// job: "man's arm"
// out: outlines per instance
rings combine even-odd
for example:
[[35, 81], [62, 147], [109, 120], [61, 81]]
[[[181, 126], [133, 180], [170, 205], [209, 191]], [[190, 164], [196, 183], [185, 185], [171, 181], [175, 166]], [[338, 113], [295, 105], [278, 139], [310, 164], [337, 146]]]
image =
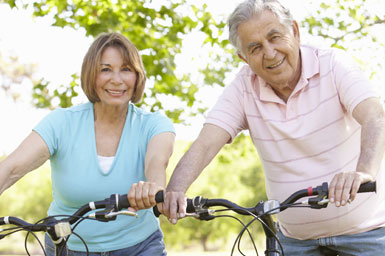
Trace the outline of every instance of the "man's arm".
[[206, 124], [202, 129], [199, 135], [190, 148], [181, 159], [177, 165], [172, 175], [166, 190], [165, 205], [164, 213], [174, 225], [177, 221], [177, 212], [181, 218], [185, 215], [186, 201], [185, 193], [191, 184], [193, 183], [203, 170], [211, 161], [219, 151], [231, 138], [230, 134], [223, 129], [217, 126], [209, 124]]
[[368, 98], [357, 105], [353, 111], [353, 116], [357, 122], [361, 125], [361, 152], [358, 161], [356, 170], [349, 172], [338, 173], [331, 181], [329, 189], [329, 196], [331, 203], [335, 202], [336, 206], [345, 205], [349, 198], [353, 201], [361, 184], [375, 179], [380, 168], [381, 163], [385, 150], [385, 113], [379, 99], [375, 98]]

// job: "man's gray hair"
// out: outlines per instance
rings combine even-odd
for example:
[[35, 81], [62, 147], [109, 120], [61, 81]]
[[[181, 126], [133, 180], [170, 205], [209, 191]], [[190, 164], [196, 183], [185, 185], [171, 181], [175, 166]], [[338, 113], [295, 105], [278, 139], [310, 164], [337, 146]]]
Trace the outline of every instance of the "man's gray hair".
[[237, 6], [237, 7], [231, 15], [228, 20], [229, 32], [229, 39], [231, 44], [237, 49], [238, 53], [241, 53], [241, 43], [238, 34], [238, 26], [242, 23], [249, 21], [252, 17], [258, 17], [263, 11], [268, 10], [270, 11], [277, 17], [281, 24], [285, 25], [289, 29], [293, 22], [293, 18], [289, 10], [283, 6], [278, 0], [246, 0]]

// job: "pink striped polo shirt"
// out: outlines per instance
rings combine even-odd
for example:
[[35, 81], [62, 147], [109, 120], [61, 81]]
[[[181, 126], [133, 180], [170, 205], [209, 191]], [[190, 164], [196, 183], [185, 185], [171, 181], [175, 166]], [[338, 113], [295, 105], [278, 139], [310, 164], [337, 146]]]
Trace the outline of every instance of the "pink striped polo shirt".
[[[244, 66], [231, 84], [227, 86], [216, 104], [209, 113], [205, 123], [214, 124], [226, 130], [234, 138], [241, 130], [249, 130], [251, 138], [256, 147], [265, 172], [266, 193], [269, 199], [283, 200], [297, 190], [319, 185], [323, 182], [330, 182], [334, 175], [342, 171], [355, 170], [360, 152], [360, 126], [352, 117], [353, 109], [364, 99], [378, 96], [366, 77], [357, 67], [352, 59], [347, 56], [345, 52], [335, 49], [318, 49], [307, 46], [301, 46], [302, 72], [299, 82], [286, 103], [275, 94], [269, 85], [255, 75], [248, 65]], [[377, 179], [379, 192], [359, 194], [354, 202], [343, 207], [336, 207], [331, 203], [326, 209], [290, 208], [278, 214], [278, 218], [282, 232], [287, 236], [299, 239], [313, 239], [344, 234], [360, 233], [378, 227], [385, 226], [385, 195], [383, 186], [385, 175], [380, 171]]]

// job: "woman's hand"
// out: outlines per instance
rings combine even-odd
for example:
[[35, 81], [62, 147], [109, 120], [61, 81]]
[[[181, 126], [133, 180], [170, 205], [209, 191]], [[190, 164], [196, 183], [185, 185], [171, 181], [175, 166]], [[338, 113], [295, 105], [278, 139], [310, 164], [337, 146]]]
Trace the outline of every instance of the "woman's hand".
[[155, 196], [155, 194], [159, 191], [164, 189], [164, 188], [156, 184], [157, 183], [140, 181], [138, 183], [134, 183], [131, 187], [127, 195], [129, 200], [130, 206], [129, 210], [137, 211], [138, 210], [150, 208], [156, 205]]

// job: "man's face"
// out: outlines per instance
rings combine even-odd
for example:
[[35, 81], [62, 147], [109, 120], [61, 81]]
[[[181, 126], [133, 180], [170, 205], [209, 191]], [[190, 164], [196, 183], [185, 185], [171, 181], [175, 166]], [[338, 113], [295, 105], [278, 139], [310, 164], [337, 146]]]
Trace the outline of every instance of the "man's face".
[[274, 89], [279, 91], [288, 87], [293, 89], [299, 79], [301, 71], [300, 68], [300, 58], [299, 51], [300, 43], [298, 26], [295, 21], [290, 29], [280, 23], [276, 16], [269, 11], [265, 11], [258, 17], [253, 18], [246, 22], [239, 25], [238, 29], [238, 33], [241, 44], [242, 55], [239, 55], [250, 67], [253, 71]]

